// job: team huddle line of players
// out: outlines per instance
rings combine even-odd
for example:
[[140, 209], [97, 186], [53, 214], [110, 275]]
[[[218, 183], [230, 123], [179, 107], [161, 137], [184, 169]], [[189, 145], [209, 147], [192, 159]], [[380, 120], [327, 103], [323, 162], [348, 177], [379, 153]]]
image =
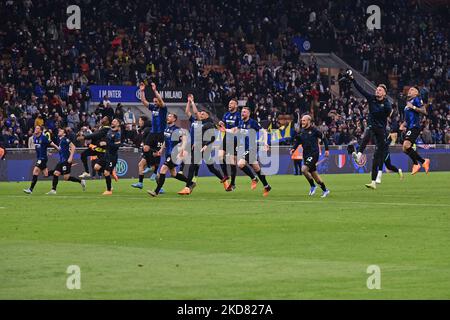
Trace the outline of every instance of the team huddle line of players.
[[[142, 158], [138, 164], [139, 172], [139, 182], [131, 186], [142, 190], [144, 175], [147, 168], [152, 168], [156, 172], [160, 172], [157, 176], [157, 186], [155, 190], [148, 190], [148, 194], [154, 197], [159, 195], [165, 182], [166, 174], [169, 171], [172, 177], [183, 182], [186, 186], [177, 194], [184, 195], [191, 194], [196, 185], [196, 179], [203, 156], [211, 151], [212, 144], [215, 140], [215, 134], [206, 140], [208, 130], [216, 128], [207, 110], [198, 111], [195, 104], [193, 95], [189, 95], [186, 111], [191, 121], [190, 136], [192, 143], [187, 153], [188, 142], [186, 131], [176, 126], [177, 114], [169, 113], [154, 83], [151, 86], [155, 97], [152, 104], [145, 99], [145, 84], [140, 84], [140, 97], [143, 104], [148, 107], [152, 115], [151, 127], [146, 117], [139, 117], [139, 125], [143, 136], [142, 151]], [[79, 181], [85, 189], [85, 178], [89, 176], [88, 157], [95, 157], [94, 170], [104, 176], [106, 183], [106, 190], [102, 195], [112, 195], [112, 185], [111, 176], [114, 176], [121, 140], [120, 120], [113, 119], [109, 127], [109, 119], [106, 117], [101, 120], [101, 127], [95, 133], [82, 135], [80, 139], [92, 140], [89, 148], [82, 152], [81, 157], [85, 171], [78, 178], [70, 177], [70, 172], [76, 147], [69, 140], [68, 147], [64, 141], [68, 140], [63, 129], [59, 130], [59, 146], [50, 141], [49, 137], [43, 134], [41, 126], [36, 126], [34, 133], [35, 146], [38, 159], [33, 170], [33, 178], [30, 188], [24, 190], [28, 195], [32, 193], [40, 173], [46, 176], [53, 175], [55, 178], [64, 167], [63, 174], [70, 181]], [[259, 132], [261, 128], [257, 122], [250, 118], [250, 111], [247, 107], [238, 113], [236, 100], [231, 100], [229, 106], [230, 111], [225, 115], [224, 122], [219, 123], [220, 130], [226, 133], [222, 149], [219, 153], [223, 160], [221, 173], [212, 163], [207, 163], [207, 167], [219, 180], [223, 185], [226, 191], [233, 191], [236, 187], [236, 165], [251, 178], [251, 189], [255, 190], [260, 180], [263, 186], [263, 195], [267, 196], [271, 189], [266, 177], [262, 172], [257, 157], [251, 157], [258, 152], [249, 149], [255, 147], [254, 141], [250, 141], [250, 137], [246, 136], [244, 140], [244, 151], [241, 158], [237, 159], [237, 132], [252, 130]], [[55, 171], [47, 171], [47, 148], [50, 146], [58, 150], [60, 155], [60, 160]], [[176, 172], [180, 159], [189, 164], [189, 169], [185, 175], [182, 171]], [[228, 176], [227, 164], [231, 165], [231, 177]], [[55, 185], [48, 194], [57, 194]], [[165, 162], [160, 166], [162, 154]], [[192, 158], [186, 159], [190, 153]], [[183, 162], [181, 168], [185, 167]], [[269, 146], [265, 145], [264, 150]], [[227, 163], [228, 159], [232, 162]]]
[[[263, 196], [267, 196], [271, 190], [258, 159], [259, 144], [264, 151], [268, 151], [267, 132], [252, 118], [250, 109], [244, 106], [239, 113], [237, 100], [231, 99], [228, 105], [228, 111], [216, 127], [210, 116], [209, 111], [204, 109], [199, 111], [196, 106], [193, 95], [189, 94], [185, 112], [191, 123], [189, 134], [190, 142], [184, 130], [176, 126], [177, 114], [169, 113], [154, 83], [150, 84], [155, 97], [151, 104], [145, 97], [145, 84], [140, 83], [140, 101], [150, 110], [152, 117], [151, 125], [145, 116], [139, 117], [139, 127], [143, 137], [142, 148], [142, 157], [138, 165], [139, 181], [131, 186], [142, 190], [145, 172], [153, 168], [157, 184], [156, 189], [146, 191], [150, 196], [155, 197], [162, 193], [167, 171], [174, 178], [186, 184], [178, 194], [183, 195], [190, 195], [195, 187], [199, 169], [204, 157], [208, 170], [217, 177], [227, 193], [236, 189], [237, 166], [251, 179], [251, 189], [255, 190], [260, 180], [263, 185]], [[66, 136], [64, 128], [58, 130], [59, 145], [54, 144], [39, 125], [35, 127], [33, 138], [37, 156], [30, 187], [23, 192], [31, 194], [41, 173], [45, 176], [53, 176], [52, 189], [46, 194], [56, 194], [59, 176], [63, 175], [64, 180], [79, 183], [85, 191], [86, 185], [85, 177], [89, 177], [88, 157], [96, 157], [93, 169], [104, 176], [107, 190], [102, 195], [112, 195], [112, 177], [117, 181], [115, 169], [118, 159], [118, 152], [121, 145], [121, 122], [115, 118], [109, 123], [109, 118], [105, 117], [101, 120], [101, 128], [92, 134], [83, 134], [79, 139], [91, 140], [91, 145], [80, 155], [85, 170], [78, 178], [70, 175], [76, 147]], [[367, 92], [355, 81], [351, 70], [347, 70], [346, 76], [368, 101], [369, 108], [368, 125], [357, 151], [351, 153], [358, 164], [366, 147], [371, 138], [376, 144], [371, 175], [373, 181], [365, 186], [376, 190], [376, 184], [381, 182], [381, 175], [383, 164], [390, 170], [398, 173], [403, 179], [403, 172], [390, 162], [389, 141], [386, 137], [387, 118], [392, 115], [392, 107], [387, 98], [387, 87], [382, 84], [378, 85], [374, 95]], [[312, 125], [312, 118], [308, 115], [304, 115], [301, 120], [301, 130], [294, 138], [291, 154], [302, 144], [304, 163], [301, 169], [310, 186], [309, 196], [315, 195], [318, 183], [322, 190], [322, 197], [327, 197], [330, 192], [316, 170], [320, 152], [320, 144], [324, 143], [325, 157], [329, 156], [328, 141], [319, 130]], [[413, 147], [420, 132], [420, 114], [427, 114], [426, 107], [420, 98], [418, 88], [412, 87], [408, 93], [408, 101], [405, 107], [406, 128], [407, 132], [403, 147], [404, 151], [414, 162], [412, 175], [416, 173], [423, 167], [428, 174], [431, 160], [422, 158]], [[218, 154], [220, 162], [221, 172], [209, 160], [215, 136], [206, 134], [217, 127], [225, 135]], [[59, 151], [59, 161], [54, 170], [49, 171], [47, 167], [47, 149], [49, 145]], [[189, 163], [187, 173], [182, 171], [186, 163]], [[160, 167], [162, 154], [165, 161]], [[177, 171], [178, 166], [182, 169]]]

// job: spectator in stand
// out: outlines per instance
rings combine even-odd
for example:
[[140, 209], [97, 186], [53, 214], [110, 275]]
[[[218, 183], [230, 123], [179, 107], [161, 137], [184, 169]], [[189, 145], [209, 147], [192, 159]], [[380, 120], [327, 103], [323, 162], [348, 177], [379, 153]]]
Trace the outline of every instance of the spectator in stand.
[[114, 118], [121, 120], [119, 121], [124, 121], [124, 114], [123, 107], [121, 103], [118, 103], [116, 109], [115, 108]]
[[132, 125], [136, 124], [136, 118], [133, 112], [132, 113], [130, 106], [125, 113], [123, 117], [125, 124], [132, 124]]
[[[126, 1], [107, 2], [102, 0], [95, 3], [96, 10], [92, 10], [93, 1], [79, 2], [83, 15], [83, 28], [75, 33], [60, 26], [51, 13], [63, 12], [71, 3], [67, 0], [41, 1], [0, 1], [0, 17], [4, 26], [0, 32], [0, 104], [5, 120], [14, 114], [22, 133], [27, 132], [33, 123], [68, 124], [72, 109], [80, 118], [77, 126], [72, 125], [74, 131], [87, 124], [93, 129], [104, 114], [111, 118], [121, 113], [112, 108], [107, 96], [94, 115], [90, 115], [91, 92], [89, 88], [92, 84], [120, 84], [135, 85], [144, 79], [151, 79], [161, 87], [194, 87], [206, 101], [226, 105], [233, 96], [245, 101], [256, 111], [258, 120], [272, 123], [276, 128], [279, 115], [266, 112], [276, 106], [280, 114], [291, 116], [298, 107], [301, 114], [311, 112], [317, 125], [325, 121], [329, 135], [334, 127], [337, 132], [349, 133], [351, 140], [357, 139], [365, 126], [362, 118], [366, 117], [364, 103], [354, 97], [349, 87], [340, 84], [340, 96], [332, 98], [327, 77], [322, 78], [314, 55], [309, 59], [299, 55], [304, 49], [300, 39], [327, 43], [329, 51], [334, 51], [376, 83], [388, 83], [388, 75], [398, 76], [398, 87], [421, 84], [421, 92], [432, 103], [433, 113], [429, 127], [433, 141], [444, 139], [449, 124], [448, 87], [450, 72], [448, 65], [448, 4], [432, 13], [422, 2], [379, 0], [385, 27], [374, 32], [368, 30], [363, 12], [372, 3], [368, 0], [352, 1], [308, 1], [304, 0], [284, 1], [242, 1], [232, 4], [212, 0], [179, 2], [175, 1], [135, 3]], [[400, 109], [405, 105], [396, 95]], [[403, 114], [399, 114], [396, 123], [402, 121]], [[1, 129], [5, 128], [5, 121], [0, 120]], [[226, 20], [231, 13], [235, 19]], [[303, 21], [292, 17], [306, 17]]]
[[73, 130], [77, 129], [80, 123], [79, 113], [75, 110], [71, 109], [68, 116], [67, 117], [67, 126]]

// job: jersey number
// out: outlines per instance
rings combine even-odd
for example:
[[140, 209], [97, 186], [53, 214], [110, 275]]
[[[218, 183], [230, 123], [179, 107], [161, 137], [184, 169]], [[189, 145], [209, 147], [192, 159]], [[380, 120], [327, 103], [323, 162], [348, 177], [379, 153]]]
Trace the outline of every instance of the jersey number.
[[406, 136], [410, 136], [411, 134], [411, 130], [409, 130], [408, 132], [407, 130]]
[[309, 157], [305, 160], [308, 162], [311, 162], [313, 159], [313, 157]]

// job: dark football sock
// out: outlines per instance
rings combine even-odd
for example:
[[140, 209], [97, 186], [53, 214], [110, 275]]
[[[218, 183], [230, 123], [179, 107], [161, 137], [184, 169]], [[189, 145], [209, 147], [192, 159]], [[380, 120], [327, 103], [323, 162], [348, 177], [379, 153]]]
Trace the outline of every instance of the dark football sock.
[[223, 176], [214, 166], [213, 164], [208, 164], [207, 167], [209, 171], [215, 175], [218, 179], [223, 180], [224, 177]]
[[323, 182], [319, 182], [321, 183], [318, 183], [323, 191], [326, 191], [327, 190], [325, 184]]
[[385, 165], [387, 169], [397, 173], [399, 172], [398, 168], [391, 163], [390, 160], [390, 156], [387, 161], [384, 162]]
[[186, 183], [186, 187], [191, 187], [193, 184], [193, 182], [192, 182], [196, 168], [199, 165], [194, 164], [190, 164], [188, 174], [185, 181]]
[[[231, 169], [231, 185], [235, 185], [235, 183], [237, 172], [237, 166], [235, 165], [230, 165]], [[224, 174], [226, 177], [225, 173]]]
[[375, 181], [378, 174], [378, 170], [379, 164], [378, 159], [374, 158], [376, 159], [373, 159], [372, 169], [371, 173], [371, 177], [372, 181]]
[[157, 194], [159, 194], [160, 191], [164, 184], [166, 178], [165, 174], [160, 174], [157, 185], [157, 189], [156, 187], [155, 192]]
[[412, 148], [410, 148], [405, 151], [405, 152], [411, 159], [413, 161], [414, 165], [417, 165], [418, 163], [418, 161], [416, 157], [416, 154]]
[[80, 179], [76, 177], [70, 176], [68, 180], [69, 181], [77, 183], [81, 183], [81, 179]]
[[143, 183], [144, 177], [143, 173], [142, 175], [141, 173], [139, 176], [139, 183]]
[[111, 191], [112, 188], [111, 183], [111, 176], [109, 175], [107, 176], [105, 176], [106, 184], [107, 187], [107, 191]]
[[422, 165], [425, 161], [425, 159], [421, 157], [417, 151], [415, 151], [413, 152], [417, 155], [416, 156], [417, 161], [421, 163]]
[[311, 178], [307, 178], [306, 176], [306, 178], [308, 181], [311, 187], [315, 187], [315, 184], [313, 179]]
[[228, 176], [227, 165], [226, 163], [221, 163], [220, 165], [223, 173], [225, 175], [223, 176]]
[[178, 180], [183, 182], [187, 182], [188, 180], [188, 178], [182, 174], [181, 173], [177, 173], [177, 174], [174, 178]]
[[52, 190], [55, 190], [56, 191], [58, 183], [59, 177], [57, 176], [53, 176], [52, 186]]
[[242, 168], [241, 169], [242, 171], [253, 180], [255, 179], [255, 176], [248, 165], [246, 165]]
[[388, 166], [390, 167], [386, 166], [389, 170], [390, 170], [396, 173], [400, 172], [399, 171], [399, 170], [396, 166], [392, 165]]
[[88, 161], [87, 157], [88, 156], [84, 154], [84, 151], [81, 155], [81, 159], [83, 164], [84, 170], [85, 172], [89, 173]]
[[198, 177], [199, 171], [200, 166], [196, 166], [194, 172], [194, 176], [197, 177]]
[[33, 175], [31, 184], [30, 189], [32, 192], [37, 182], [38, 178], [38, 176], [37, 175]]
[[256, 173], [258, 177], [262, 183], [265, 188], [268, 184], [267, 179], [266, 181], [266, 176], [261, 173], [261, 171], [257, 172]]

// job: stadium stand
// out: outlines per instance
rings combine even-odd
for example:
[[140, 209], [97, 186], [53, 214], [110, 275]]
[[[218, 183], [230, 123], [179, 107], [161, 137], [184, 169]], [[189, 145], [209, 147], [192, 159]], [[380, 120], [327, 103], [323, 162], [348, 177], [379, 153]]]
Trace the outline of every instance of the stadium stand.
[[[51, 132], [63, 124], [69, 126], [75, 135], [81, 129], [94, 130], [103, 115], [134, 118], [139, 115], [136, 109], [105, 102], [92, 106], [89, 86], [95, 84], [114, 84], [137, 85], [141, 80], [155, 81], [159, 87], [190, 87], [201, 93], [197, 100], [211, 106], [218, 115], [224, 112], [229, 99], [235, 97], [254, 110], [254, 116], [267, 128], [283, 135], [282, 143], [290, 143], [291, 134], [303, 113], [311, 113], [320, 129], [329, 137], [331, 144], [344, 145], [358, 140], [365, 128], [366, 102], [357, 96], [345, 82], [339, 83], [340, 74], [334, 77], [324, 75], [315, 54], [304, 55], [306, 41], [311, 42], [313, 51], [332, 52], [375, 83], [387, 83], [397, 109], [390, 123], [390, 129], [396, 136], [394, 142], [401, 143], [403, 136], [400, 126], [406, 91], [412, 85], [420, 86], [423, 98], [431, 104], [430, 115], [423, 123], [424, 130], [421, 137], [423, 143], [450, 143], [450, 110], [448, 106], [450, 73], [448, 62], [448, 6], [439, 1], [377, 1], [383, 9], [381, 30], [369, 31], [365, 26], [365, 8], [372, 3], [363, 0], [330, 2], [319, 0], [312, 3], [308, 1], [178, 1], [172, 0], [144, 2], [78, 1], [82, 12], [82, 30], [68, 30], [65, 25], [66, 7], [71, 4], [68, 0], [16, 1], [7, 0], [0, 3], [1, 24], [0, 36], [0, 147], [13, 148], [27, 147], [33, 125], [44, 124]], [[136, 129], [136, 123], [130, 122], [125, 135], [131, 145]]]

